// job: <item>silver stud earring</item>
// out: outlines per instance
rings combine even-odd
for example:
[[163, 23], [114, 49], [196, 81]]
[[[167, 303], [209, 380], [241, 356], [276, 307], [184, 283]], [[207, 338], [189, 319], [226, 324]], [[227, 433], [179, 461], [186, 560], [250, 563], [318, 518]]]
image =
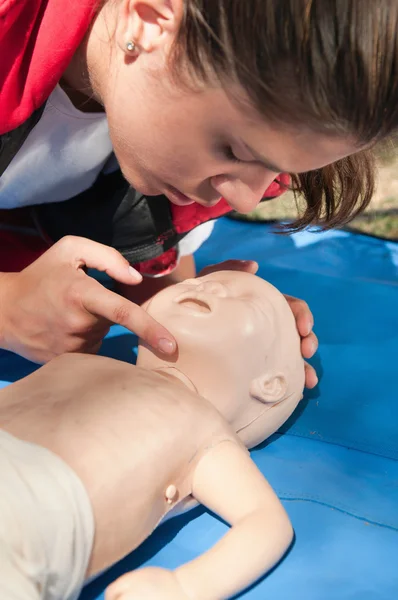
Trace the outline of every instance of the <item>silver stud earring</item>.
[[126, 44], [126, 48], [128, 52], [134, 52], [136, 50], [136, 46], [134, 42], [130, 40]]

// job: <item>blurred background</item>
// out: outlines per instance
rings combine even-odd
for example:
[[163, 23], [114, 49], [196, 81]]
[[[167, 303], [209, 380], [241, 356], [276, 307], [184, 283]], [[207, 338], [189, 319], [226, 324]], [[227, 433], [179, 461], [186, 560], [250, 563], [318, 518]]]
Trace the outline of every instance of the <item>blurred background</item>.
[[[355, 219], [345, 229], [353, 230], [398, 242], [398, 148], [397, 143], [390, 142], [387, 146], [377, 149], [378, 179], [376, 190], [371, 203], [365, 213]], [[280, 197], [263, 203], [253, 212], [245, 216], [233, 214], [233, 217], [245, 220], [264, 221], [282, 220], [294, 218], [300, 208], [300, 198], [294, 199], [293, 193], [287, 192]]]

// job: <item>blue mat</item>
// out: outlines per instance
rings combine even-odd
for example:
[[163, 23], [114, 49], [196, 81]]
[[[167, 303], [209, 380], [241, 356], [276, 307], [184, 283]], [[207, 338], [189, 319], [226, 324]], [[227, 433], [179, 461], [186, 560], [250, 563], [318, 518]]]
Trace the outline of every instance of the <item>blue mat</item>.
[[[314, 313], [321, 348], [313, 362], [320, 376], [318, 389], [306, 394], [298, 412], [269, 442], [253, 452], [253, 458], [281, 497], [294, 525], [297, 539], [287, 557], [271, 574], [240, 597], [250, 600], [286, 600], [293, 598], [311, 600], [396, 600], [398, 596], [398, 395], [395, 375], [398, 356], [398, 245], [359, 235], [342, 232], [317, 234], [305, 232], [288, 237], [272, 235], [268, 225], [243, 223], [225, 219], [217, 223], [213, 235], [196, 256], [199, 267], [228, 258], [255, 259], [260, 262], [260, 275], [287, 293], [307, 299]], [[224, 524], [208, 512], [198, 509], [162, 525], [138, 550], [86, 587], [81, 600], [101, 599], [105, 586], [119, 574], [142, 565], [154, 565], [172, 568], [195, 557], [216, 542], [226, 529]], [[115, 326], [103, 344], [102, 354], [131, 361], [134, 336]], [[0, 356], [0, 379], [4, 383], [16, 380], [34, 368], [30, 363], [4, 352]]]

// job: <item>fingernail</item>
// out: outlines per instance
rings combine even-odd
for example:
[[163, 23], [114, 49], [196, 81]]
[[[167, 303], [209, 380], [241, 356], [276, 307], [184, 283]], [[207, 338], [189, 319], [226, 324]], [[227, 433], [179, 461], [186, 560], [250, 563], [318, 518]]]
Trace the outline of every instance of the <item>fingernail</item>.
[[138, 281], [141, 281], [143, 278], [141, 274], [135, 269], [131, 266], [128, 266], [129, 274], [130, 274], [132, 278]]
[[176, 345], [175, 342], [169, 339], [165, 338], [161, 338], [158, 343], [158, 347], [161, 352], [166, 354], [170, 354], [174, 353], [176, 349]]

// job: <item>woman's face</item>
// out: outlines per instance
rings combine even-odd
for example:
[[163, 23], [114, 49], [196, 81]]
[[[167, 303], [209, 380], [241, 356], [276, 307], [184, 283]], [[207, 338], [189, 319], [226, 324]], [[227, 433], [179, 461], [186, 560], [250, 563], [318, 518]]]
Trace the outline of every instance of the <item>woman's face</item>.
[[156, 38], [153, 28], [143, 27], [147, 37], [139, 38], [137, 55], [129, 56], [124, 46], [129, 34], [121, 33], [120, 19], [125, 18], [119, 13], [114, 35], [105, 47], [106, 29], [98, 33], [101, 22], [93, 28], [88, 46], [88, 60], [94, 64], [92, 81], [96, 93], [106, 109], [112, 142], [123, 173], [132, 186], [147, 195], [165, 194], [173, 203], [182, 205], [194, 202], [211, 207], [223, 196], [232, 208], [243, 213], [253, 210], [261, 199], [265, 190], [280, 172], [300, 173], [320, 168], [358, 150], [353, 140], [311, 132], [306, 127], [288, 128], [268, 123], [244, 101], [244, 91], [235, 89], [233, 96], [220, 86], [206, 87], [196, 91], [177, 85], [170, 75], [166, 62], [167, 53], [174, 38], [172, 26]]

